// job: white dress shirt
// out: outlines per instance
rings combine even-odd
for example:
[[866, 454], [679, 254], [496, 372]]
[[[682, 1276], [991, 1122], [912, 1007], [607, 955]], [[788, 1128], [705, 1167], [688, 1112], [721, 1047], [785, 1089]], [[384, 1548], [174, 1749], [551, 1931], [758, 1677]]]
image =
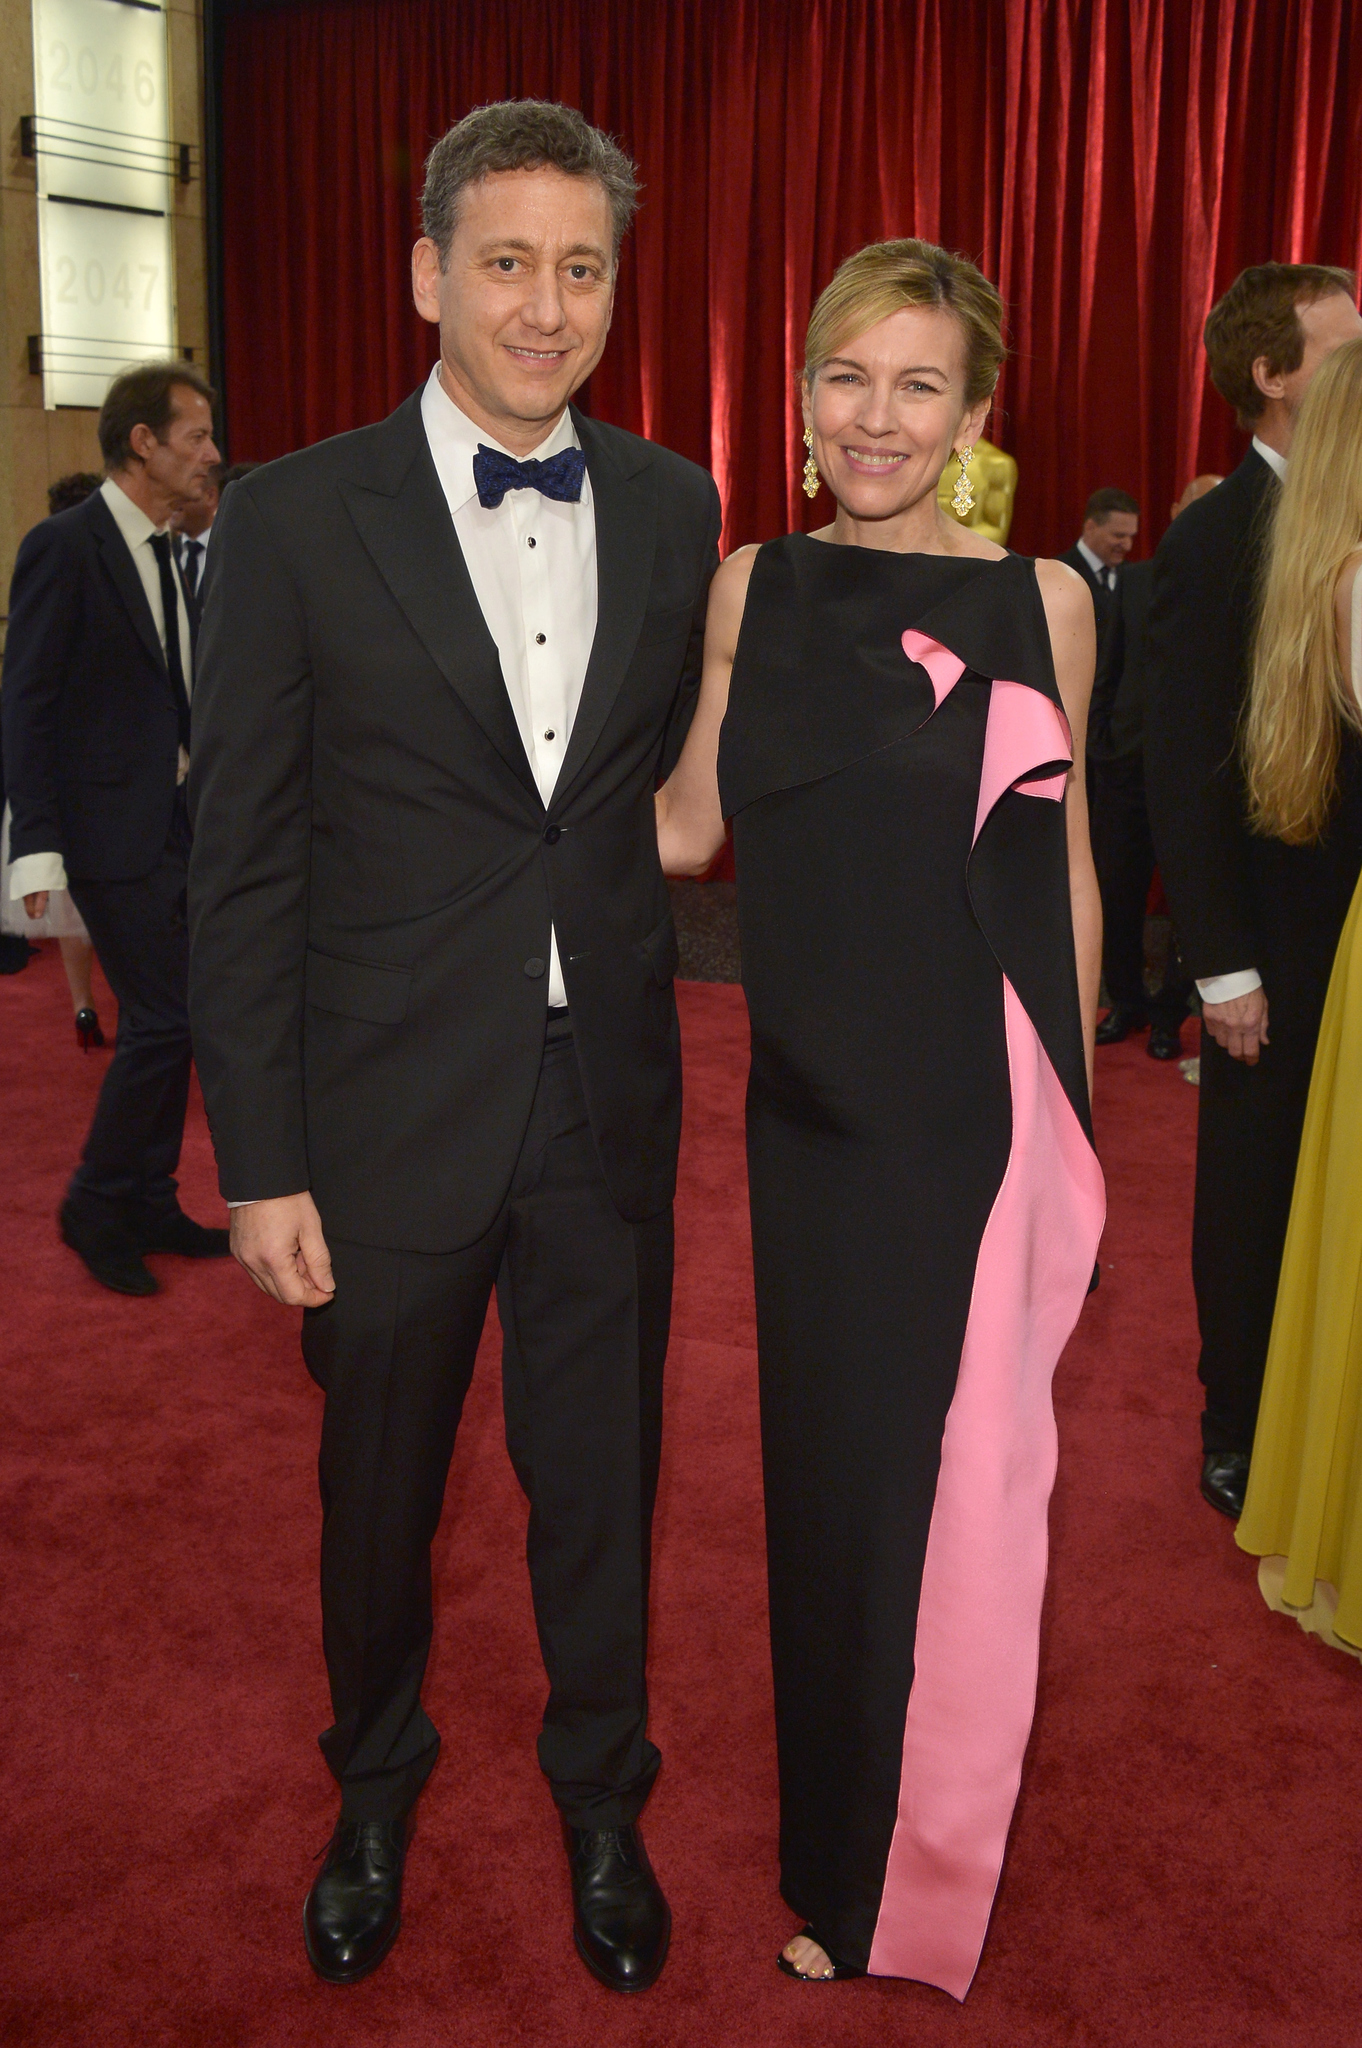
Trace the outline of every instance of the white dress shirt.
[[1285, 480], [1287, 465], [1286, 457], [1255, 435], [1252, 440], [1252, 447], [1273, 470], [1280, 480]]
[[[1247, 994], [1262, 986], [1261, 976], [1255, 968], [1250, 967], [1197, 981], [1196, 985], [1203, 1003], [1226, 1003]], [[1285, 479], [1286, 459], [1276, 450], [1255, 436], [1251, 445], [1273, 470], [1279, 479]]]
[[[589, 477], [584, 477], [581, 498], [576, 504], [553, 500], [532, 489], [509, 490], [498, 507], [486, 508], [478, 501], [472, 462], [479, 444], [510, 454], [451, 401], [441, 383], [437, 363], [422, 395], [422, 416], [431, 454], [484, 620], [499, 653], [502, 675], [540, 796], [547, 806], [556, 784], [579, 704], [597, 624], [596, 534]], [[540, 461], [580, 443], [568, 410], [532, 455]], [[555, 933], [551, 933], [547, 1002], [554, 1008], [567, 1004]]]
[[[166, 644], [165, 623], [158, 563], [150, 545], [152, 536], [169, 531], [167, 526], [157, 527], [111, 476], [100, 486], [100, 494], [109, 509], [130, 552], [145, 593], [164, 654]], [[29, 854], [14, 862], [10, 871], [10, 901], [17, 901], [29, 894], [67, 889], [67, 879], [61, 855], [54, 851]], [[192, 657], [187, 604], [176, 566], [178, 593], [177, 609], [181, 663], [188, 693], [192, 696]], [[183, 782], [188, 766], [188, 758], [180, 748], [179, 780]]]
[[1103, 561], [1089, 545], [1080, 537], [1077, 543], [1078, 550], [1101, 586], [1114, 593], [1116, 587], [1117, 577], [1115, 569]]

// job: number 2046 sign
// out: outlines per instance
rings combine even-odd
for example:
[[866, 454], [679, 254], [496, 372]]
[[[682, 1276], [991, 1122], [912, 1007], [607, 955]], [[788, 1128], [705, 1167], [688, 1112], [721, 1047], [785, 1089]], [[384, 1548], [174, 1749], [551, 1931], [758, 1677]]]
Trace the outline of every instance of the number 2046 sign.
[[159, 7], [111, 5], [108, 0], [34, 0], [35, 94], [39, 122], [38, 191], [42, 284], [44, 399], [47, 405], [99, 406], [112, 376], [130, 363], [174, 352], [174, 283], [171, 239], [165, 17]]

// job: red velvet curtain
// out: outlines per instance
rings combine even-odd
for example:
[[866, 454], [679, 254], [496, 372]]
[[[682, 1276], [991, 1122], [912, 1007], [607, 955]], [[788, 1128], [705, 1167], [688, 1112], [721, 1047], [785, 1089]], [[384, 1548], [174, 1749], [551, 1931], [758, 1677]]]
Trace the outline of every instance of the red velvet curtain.
[[1070, 543], [1090, 488], [1113, 483], [1137, 494], [1155, 540], [1187, 475], [1233, 466], [1242, 444], [1204, 374], [1199, 332], [1208, 306], [1244, 264], [1270, 257], [1357, 265], [1362, 249], [1362, 14], [1354, 0], [320, 0], [232, 17], [227, 26], [224, 85], [226, 370], [232, 454], [266, 458], [385, 414], [432, 361], [432, 335], [411, 310], [407, 275], [423, 158], [433, 139], [473, 105], [506, 95], [563, 98], [618, 136], [640, 164], [645, 202], [624, 261], [614, 332], [589, 394], [590, 409], [666, 443], [714, 470], [724, 497], [728, 546], [826, 518], [828, 501], [804, 501], [794, 391], [810, 303], [840, 258], [869, 239], [915, 232], [975, 255], [1009, 301], [1013, 350], [990, 431], [1020, 462], [1015, 544], [1042, 553]]

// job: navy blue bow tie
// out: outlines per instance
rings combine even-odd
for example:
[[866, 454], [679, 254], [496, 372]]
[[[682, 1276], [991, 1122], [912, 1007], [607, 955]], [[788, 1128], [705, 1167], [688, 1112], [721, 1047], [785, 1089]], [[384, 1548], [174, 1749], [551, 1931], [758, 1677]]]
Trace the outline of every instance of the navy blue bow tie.
[[567, 447], [546, 460], [529, 459], [522, 461], [479, 443], [473, 461], [473, 473], [479, 502], [488, 509], [500, 506], [507, 491], [525, 488], [537, 489], [548, 498], [564, 502], [580, 501], [586, 456], [579, 447]]

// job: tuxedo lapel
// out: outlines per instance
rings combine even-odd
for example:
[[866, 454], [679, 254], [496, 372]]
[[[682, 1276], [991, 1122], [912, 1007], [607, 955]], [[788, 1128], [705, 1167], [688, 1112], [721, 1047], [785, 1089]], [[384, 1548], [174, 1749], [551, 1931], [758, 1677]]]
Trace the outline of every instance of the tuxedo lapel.
[[639, 636], [650, 593], [656, 538], [657, 509], [652, 478], [645, 466], [633, 470], [621, 465], [590, 419], [574, 411], [573, 416], [587, 461], [595, 523], [598, 595], [597, 626], [577, 714], [552, 801], [560, 804], [588, 761], [616, 701]]
[[379, 455], [371, 473], [339, 486], [350, 516], [387, 586], [452, 689], [536, 802], [540, 800], [501, 671], [499, 656], [477, 600], [422, 427], [418, 394], [378, 429], [371, 444]]
[[144, 588], [126, 541], [103, 499], [96, 492], [88, 502], [92, 534], [101, 557], [146, 651], [168, 684], [168, 672], [161, 642]]

